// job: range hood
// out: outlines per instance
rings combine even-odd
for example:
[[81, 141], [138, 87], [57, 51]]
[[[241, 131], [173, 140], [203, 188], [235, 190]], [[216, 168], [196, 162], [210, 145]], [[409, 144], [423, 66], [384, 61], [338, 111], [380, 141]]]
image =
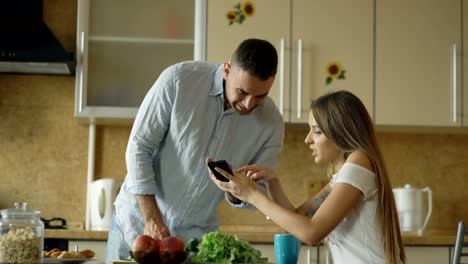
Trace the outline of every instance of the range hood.
[[75, 64], [73, 53], [67, 52], [51, 31], [43, 20], [43, 4], [42, 0], [0, 0], [0, 73], [48, 74], [57, 75], [70, 75], [74, 74]]

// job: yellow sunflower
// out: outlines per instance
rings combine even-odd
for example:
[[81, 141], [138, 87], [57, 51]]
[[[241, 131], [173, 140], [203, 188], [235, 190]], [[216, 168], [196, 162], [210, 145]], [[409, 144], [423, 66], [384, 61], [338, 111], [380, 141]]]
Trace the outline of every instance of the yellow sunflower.
[[336, 62], [332, 62], [327, 65], [326, 70], [327, 76], [325, 80], [326, 85], [329, 85], [333, 80], [333, 78], [340, 79], [346, 79], [345, 76], [346, 70], [344, 70], [341, 64]]
[[227, 12], [226, 16], [227, 20], [231, 23], [235, 22], [237, 19], [237, 15], [235, 11], [230, 11], [228, 12]]
[[333, 62], [327, 65], [329, 66], [326, 67], [327, 75], [331, 78], [336, 78], [340, 76], [342, 72], [342, 68], [341, 64], [340, 64], [336, 62]]
[[255, 11], [255, 6], [252, 1], [246, 1], [242, 6], [242, 13], [247, 17], [254, 15]]

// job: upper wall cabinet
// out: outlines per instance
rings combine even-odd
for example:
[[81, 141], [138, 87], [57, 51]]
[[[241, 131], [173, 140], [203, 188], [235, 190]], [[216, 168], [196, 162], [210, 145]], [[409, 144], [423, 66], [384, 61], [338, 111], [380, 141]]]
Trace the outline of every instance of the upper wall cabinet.
[[139, 105], [149, 89], [164, 69], [171, 64], [186, 60], [194, 60], [194, 1], [178, 0], [138, 0], [134, 1], [120, 0], [78, 0], [77, 47], [76, 100], [75, 115], [81, 117], [110, 118], [135, 118]]
[[[291, 27], [292, 37], [292, 61], [291, 96], [292, 100], [290, 121], [295, 122], [307, 123], [311, 100], [327, 92], [337, 90], [348, 90], [358, 96], [364, 103], [371, 116], [373, 112], [373, 46], [374, 30], [373, 26], [374, 12], [373, 0], [302, 0], [296, 1], [292, 0], [292, 23]], [[337, 78], [340, 74], [333, 72], [334, 68], [328, 71], [326, 67], [337, 62], [344, 73], [344, 79]], [[333, 73], [332, 81], [327, 85], [326, 78]]]
[[[311, 100], [316, 97], [329, 91], [340, 89], [350, 90], [363, 100], [370, 113], [373, 113], [373, 0], [358, 0], [354, 1], [340, 0], [292, 0], [288, 1], [280, 0], [259, 0], [253, 1], [255, 6], [253, 14], [240, 23], [235, 20], [231, 25], [225, 15], [230, 11], [236, 11], [235, 6], [240, 2], [240, 9], [245, 1], [225, 1], [209, 0], [208, 5], [207, 52], [208, 61], [217, 62], [227, 61], [238, 44], [244, 39], [252, 37], [269, 40], [277, 49], [279, 56], [278, 73], [270, 93], [277, 106], [281, 111], [286, 122], [307, 123]], [[333, 78], [331, 83], [326, 84], [327, 72], [326, 68], [329, 64], [335, 62], [340, 63], [345, 71], [344, 79]]]
[[207, 61], [214, 63], [223, 63], [230, 60], [232, 54], [241, 41], [248, 38], [256, 38], [267, 39], [276, 47], [279, 57], [279, 63], [278, 72], [269, 95], [273, 99], [283, 115], [287, 113], [286, 105], [289, 103], [289, 85], [286, 83], [289, 78], [289, 54], [290, 11], [290, 5], [289, 1], [279, 0], [258, 0], [254, 1], [254, 10], [251, 16], [247, 16], [241, 24], [235, 20], [231, 24], [227, 17], [227, 13], [241, 10], [242, 6], [236, 5], [243, 2], [228, 0], [208, 0], [207, 39]]
[[461, 126], [461, 58], [461, 0], [378, 0], [376, 12], [377, 25], [376, 32], [376, 81], [375, 102], [376, 110], [375, 120], [377, 125], [442, 126]]

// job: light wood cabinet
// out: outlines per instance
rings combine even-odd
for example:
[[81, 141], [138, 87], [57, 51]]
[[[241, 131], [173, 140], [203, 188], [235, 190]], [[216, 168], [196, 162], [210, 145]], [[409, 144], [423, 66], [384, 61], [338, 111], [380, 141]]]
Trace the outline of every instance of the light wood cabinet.
[[[432, 264], [449, 263], [449, 254], [454, 254], [449, 251], [449, 246], [433, 246], [430, 245], [426, 246], [406, 246], [405, 249], [408, 263], [419, 263]], [[301, 248], [298, 263], [333, 263], [331, 255], [323, 245], [320, 245], [319, 248], [305, 245], [302, 245]], [[263, 256], [268, 258], [269, 262], [275, 262], [274, 248], [274, 244], [252, 244], [253, 247], [261, 251]], [[310, 256], [308, 253], [309, 250]]]
[[174, 63], [186, 60], [193, 60], [194, 54], [194, 1], [174, 0], [139, 0], [130, 2], [125, 0], [78, 0], [77, 46], [76, 100], [75, 115], [81, 117], [112, 118], [134, 118], [142, 100], [163, 69]]
[[[254, 1], [255, 7], [255, 14], [247, 18], [242, 24], [236, 23], [230, 25], [226, 19], [226, 13], [231, 10], [238, 1], [220, 1], [208, 0], [207, 57], [210, 62], [223, 62], [228, 60], [237, 45], [244, 39], [253, 37], [269, 40], [277, 49], [279, 56], [278, 73], [270, 93], [277, 106], [281, 111], [286, 122], [307, 123], [311, 100], [316, 97], [331, 90], [344, 89], [352, 91], [362, 99], [372, 115], [373, 108], [373, 0], [359, 0], [351, 2], [343, 0], [318, 1], [298, 0], [260, 0]], [[327, 64], [334, 61], [341, 63], [347, 72], [345, 80], [334, 80], [328, 87], [325, 83]]]
[[[463, 113], [462, 126], [464, 127], [468, 127], [468, 83], [467, 79], [468, 75], [468, 55], [465, 55], [463, 57], [463, 74], [464, 78], [463, 85]], [[468, 51], [468, 2], [464, 0], [463, 1], [463, 37], [463, 46], [464, 54]]]
[[[316, 264], [331, 263], [328, 261], [327, 263], [327, 253], [326, 248], [322, 245], [317, 246], [319, 247], [314, 247], [303, 244], [301, 247], [299, 254], [298, 263], [302, 263], [307, 264], [311, 263]], [[269, 263], [276, 263], [276, 259], [274, 251], [274, 244], [258, 243], [252, 243], [252, 246], [256, 249], [261, 251], [263, 257], [267, 257]]]
[[[373, 110], [373, 21], [374, 5], [372, 0], [357, 0], [353, 1], [339, 0], [301, 0], [292, 2], [292, 48], [293, 52], [292, 59], [291, 94], [292, 100], [291, 111], [292, 109], [291, 121], [307, 123], [311, 100], [327, 92], [335, 90], [349, 90], [359, 97], [363, 102], [372, 116]], [[327, 76], [326, 67], [330, 62], [337, 62], [341, 64], [346, 72], [344, 80], [335, 79], [327, 86], [325, 82]]]
[[207, 23], [207, 61], [213, 63], [223, 63], [230, 60], [232, 54], [241, 41], [248, 38], [259, 38], [268, 40], [274, 45], [278, 52], [279, 62], [278, 72], [269, 95], [274, 101], [276, 105], [285, 116], [289, 110], [288, 106], [289, 98], [289, 87], [287, 83], [289, 79], [289, 51], [290, 45], [289, 41], [290, 23], [290, 2], [282, 0], [258, 0], [254, 1], [255, 7], [255, 12], [253, 16], [247, 17], [242, 24], [236, 23], [229, 25], [226, 15], [228, 12], [234, 10], [234, 6], [240, 1], [228, 1], [208, 0]]
[[375, 120], [377, 125], [437, 126], [461, 126], [461, 118], [461, 4], [461, 0], [379, 0], [376, 7], [376, 80], [375, 103], [376, 111]]
[[405, 249], [406, 254], [408, 263], [417, 263], [432, 264], [449, 263], [449, 247], [445, 246], [435, 247], [437, 246], [406, 246]]

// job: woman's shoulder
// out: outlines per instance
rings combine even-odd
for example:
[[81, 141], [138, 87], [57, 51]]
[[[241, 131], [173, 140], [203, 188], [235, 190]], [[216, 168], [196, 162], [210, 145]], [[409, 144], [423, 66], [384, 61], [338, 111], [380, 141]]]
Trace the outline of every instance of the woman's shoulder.
[[358, 150], [351, 153], [346, 160], [345, 164], [348, 163], [356, 165], [364, 168], [374, 173], [375, 173], [375, 170], [370, 159], [369, 158], [364, 152]]
[[353, 186], [361, 191], [363, 195], [363, 199], [366, 200], [374, 194], [377, 190], [377, 183], [375, 170], [373, 168], [371, 161], [366, 154], [360, 151], [355, 151], [350, 154], [341, 168], [338, 173], [333, 176], [332, 182], [337, 183], [345, 183], [349, 184]]

